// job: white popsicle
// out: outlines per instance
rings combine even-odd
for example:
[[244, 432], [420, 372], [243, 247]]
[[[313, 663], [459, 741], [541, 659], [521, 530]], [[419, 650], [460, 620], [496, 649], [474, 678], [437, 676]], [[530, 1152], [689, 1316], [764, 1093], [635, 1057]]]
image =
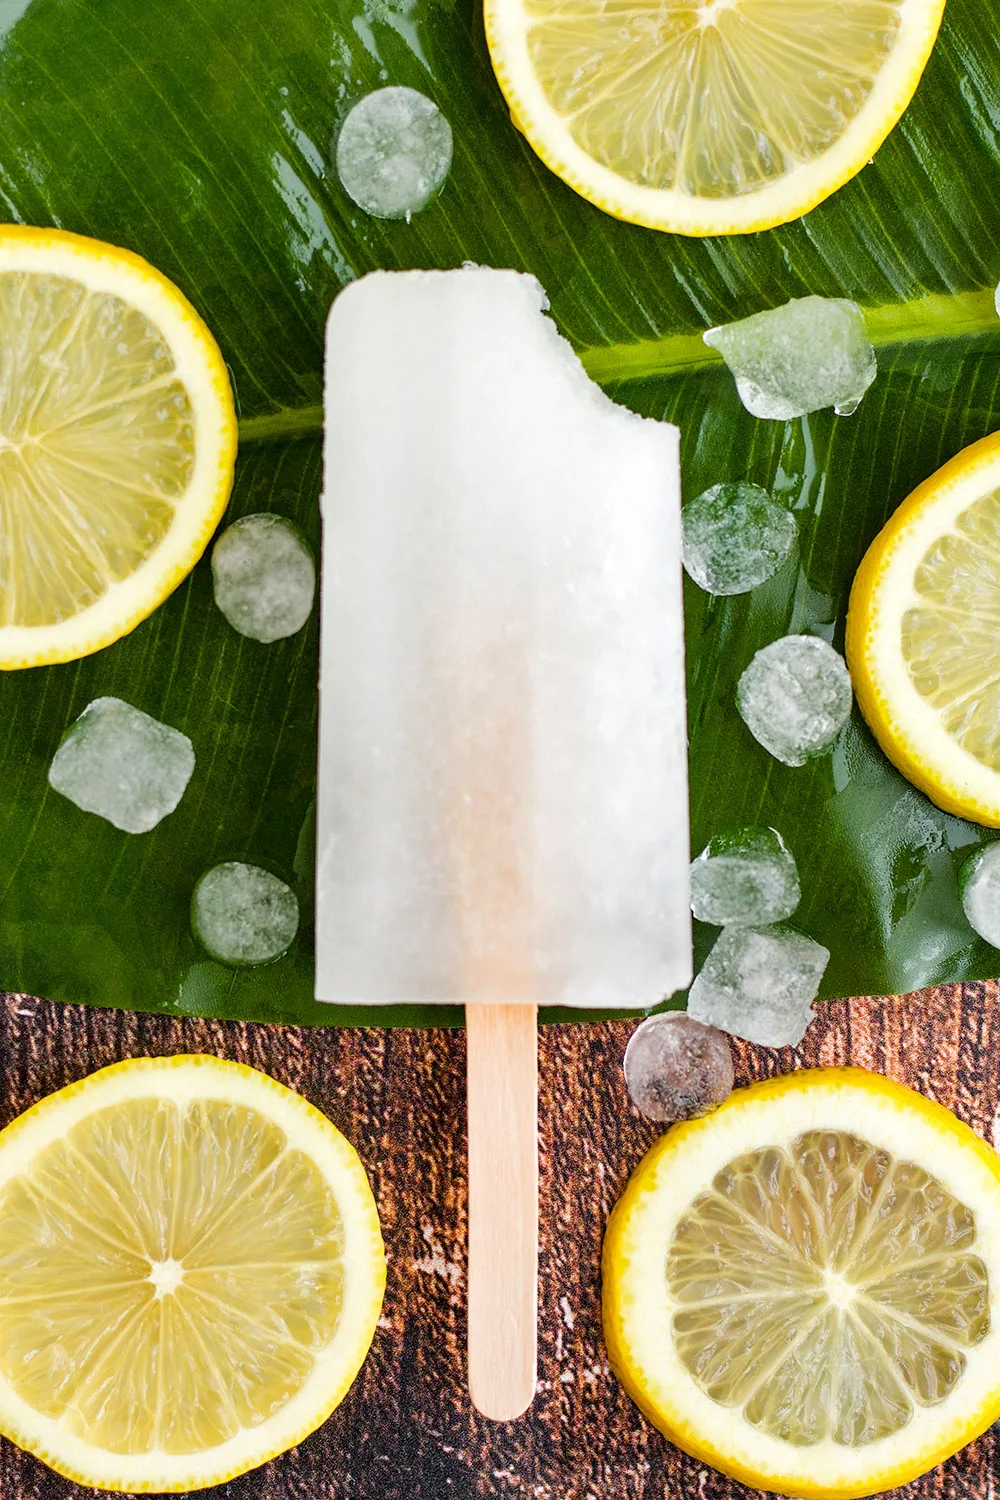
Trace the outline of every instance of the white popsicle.
[[316, 981], [317, 999], [343, 1003], [506, 1001], [593, 1007], [646, 1007], [691, 981], [688, 836], [677, 431], [616, 406], [592, 383], [544, 310], [546, 297], [533, 277], [473, 267], [447, 272], [374, 273], [348, 287], [333, 304], [327, 335]]
[[529, 1405], [535, 1385], [537, 1254], [537, 1004], [643, 1007], [689, 983], [691, 958], [677, 432], [616, 407], [590, 381], [548, 317], [539, 283], [515, 272], [468, 268], [451, 272], [374, 273], [346, 289], [333, 305], [327, 333], [316, 939], [316, 997], [341, 1003], [465, 1002], [468, 1046], [469, 1222], [468, 1326], [470, 1394], [485, 1415], [509, 1421]]

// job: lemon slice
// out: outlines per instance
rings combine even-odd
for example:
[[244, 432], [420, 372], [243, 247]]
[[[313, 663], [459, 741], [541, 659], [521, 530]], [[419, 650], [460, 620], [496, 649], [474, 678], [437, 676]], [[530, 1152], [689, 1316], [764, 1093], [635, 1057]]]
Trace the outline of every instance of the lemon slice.
[[854, 579], [846, 628], [846, 653], [859, 706], [885, 753], [910, 780], [946, 811], [992, 826], [1000, 826], [1000, 670], [996, 636], [1000, 627], [1000, 437], [999, 433], [967, 447], [922, 484], [899, 507], [869, 549]]
[[223, 358], [209, 331], [182, 293], [148, 263], [127, 251], [67, 232], [0, 225], [0, 357], [5, 375], [0, 387], [0, 669], [78, 659], [116, 640], [145, 618], [177, 585], [197, 562], [222, 514], [231, 488], [236, 447], [236, 425], [232, 394]]
[[342, 1399], [368, 1352], [381, 1305], [386, 1268], [377, 1212], [362, 1165], [343, 1135], [305, 1100], [259, 1072], [206, 1055], [124, 1061], [44, 1099], [0, 1135], [0, 1431], [77, 1483], [119, 1492], [177, 1492], [219, 1484], [288, 1449], [316, 1428]]
[[485, 0], [486, 32], [494, 68], [516, 124], [548, 167], [599, 208], [631, 222], [693, 236], [757, 231], [796, 218], [831, 194], [865, 165], [899, 119], [914, 93], [940, 25], [945, 0], [695, 0]]
[[989, 1425], [1000, 1412], [1000, 1334], [995, 1309], [1000, 1290], [1000, 1160], [974, 1133], [941, 1107], [882, 1077], [855, 1068], [797, 1072], [735, 1092], [715, 1114], [669, 1130], [643, 1159], [611, 1217], [604, 1247], [604, 1327], [612, 1365], [640, 1408], [682, 1449], [751, 1486], [788, 1495], [845, 1500], [903, 1484], [947, 1457]]

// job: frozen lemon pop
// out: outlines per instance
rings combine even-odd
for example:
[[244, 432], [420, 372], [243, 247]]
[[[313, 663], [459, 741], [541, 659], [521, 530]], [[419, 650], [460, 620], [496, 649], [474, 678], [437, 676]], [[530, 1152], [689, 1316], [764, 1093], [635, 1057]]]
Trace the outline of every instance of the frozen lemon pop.
[[316, 982], [318, 999], [338, 1003], [465, 1003], [469, 1038], [470, 1224], [470, 1389], [487, 1415], [510, 1417], [530, 1401], [534, 1379], [535, 1173], [535, 1010], [538, 1005], [643, 1008], [688, 984], [691, 977], [678, 432], [617, 407], [593, 384], [551, 320], [538, 282], [515, 272], [470, 267], [448, 272], [374, 273], [346, 288], [333, 305], [327, 331]]

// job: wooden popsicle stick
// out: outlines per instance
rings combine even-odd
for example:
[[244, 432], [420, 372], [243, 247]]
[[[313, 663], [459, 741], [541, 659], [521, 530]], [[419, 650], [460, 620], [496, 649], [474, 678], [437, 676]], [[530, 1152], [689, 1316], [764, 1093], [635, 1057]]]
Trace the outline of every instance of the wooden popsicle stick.
[[471, 1399], [479, 1411], [493, 1420], [510, 1421], [523, 1413], [534, 1398], [537, 1360], [537, 1253], [538, 1231], [537, 1091], [537, 1007], [532, 1004], [466, 1004], [468, 1135], [468, 1380]]

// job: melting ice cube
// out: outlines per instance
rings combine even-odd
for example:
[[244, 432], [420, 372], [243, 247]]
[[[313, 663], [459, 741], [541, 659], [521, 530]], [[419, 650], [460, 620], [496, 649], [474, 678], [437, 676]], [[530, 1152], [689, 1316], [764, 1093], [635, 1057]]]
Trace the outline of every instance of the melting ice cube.
[[754, 737], [770, 754], [787, 765], [798, 767], [829, 749], [850, 715], [853, 691], [844, 659], [822, 639], [812, 636], [792, 635], [781, 638], [757, 652], [740, 678], [737, 690], [737, 708]]
[[754, 416], [784, 421], [832, 406], [839, 416], [853, 413], [876, 375], [876, 359], [860, 309], [853, 301], [810, 296], [705, 332], [703, 341], [719, 350], [736, 379], [737, 390], [744, 405]]
[[760, 928], [727, 927], [720, 935], [689, 992], [688, 1015], [747, 1040], [767, 1046], [797, 1045], [814, 1016], [811, 1006], [830, 957], [827, 949], [804, 935], [779, 925]]
[[275, 960], [287, 951], [295, 937], [299, 922], [299, 910], [296, 895], [283, 881], [260, 867], [240, 862], [225, 862], [212, 867], [198, 880], [192, 899], [191, 922], [195, 936], [210, 955], [222, 963], [240, 966], [263, 964]]
[[357, 205], [373, 216], [386, 219], [408, 218], [428, 205], [442, 189], [452, 161], [452, 133], [448, 121], [433, 101], [411, 87], [391, 86], [369, 93], [354, 106], [344, 121], [336, 145], [336, 168], [344, 189]]
[[719, 1031], [678, 1010], [651, 1015], [634, 1030], [625, 1052], [624, 1071], [627, 1088], [634, 1104], [647, 1118], [666, 1123], [696, 1117], [723, 1103], [732, 1090], [734, 1079], [732, 1056], [727, 1038]]
[[959, 888], [966, 917], [975, 932], [992, 946], [1000, 948], [1000, 843], [991, 843], [977, 850], [963, 865], [959, 875]]
[[296, 525], [283, 517], [259, 512], [237, 520], [222, 533], [212, 551], [212, 569], [215, 603], [236, 631], [259, 642], [269, 643], [289, 636], [301, 629], [311, 613], [315, 589], [315, 568], [312, 553]]
[[737, 925], [764, 926], [784, 920], [793, 913], [800, 899], [800, 887], [795, 859], [776, 830], [763, 827], [746, 827], [725, 831], [715, 836], [691, 865], [692, 911], [698, 920], [717, 926]]
[[686, 504], [682, 510], [683, 560], [686, 570], [699, 586], [714, 595], [735, 595], [747, 592], [770, 578], [785, 561], [798, 535], [794, 515], [777, 503], [760, 486], [743, 482], [717, 484]]
[[52, 761], [47, 779], [53, 788], [83, 810], [95, 813], [127, 833], [148, 832], [177, 807], [194, 769], [195, 757], [189, 737], [115, 697], [103, 697], [91, 702], [67, 732]]

